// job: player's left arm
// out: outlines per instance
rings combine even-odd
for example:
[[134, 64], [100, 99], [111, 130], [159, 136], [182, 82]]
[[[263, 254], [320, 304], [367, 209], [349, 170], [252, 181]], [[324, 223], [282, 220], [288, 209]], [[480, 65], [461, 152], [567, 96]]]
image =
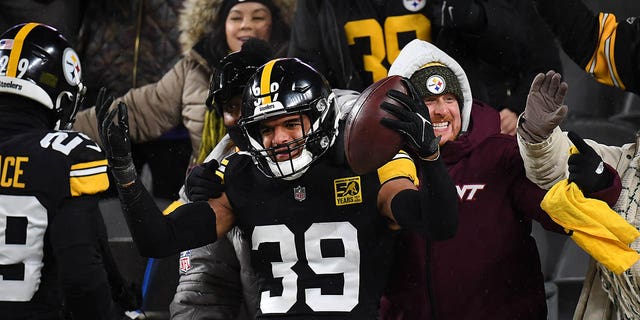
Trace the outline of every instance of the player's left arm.
[[[219, 234], [223, 234], [230, 229], [234, 219], [228, 216], [232, 213], [226, 205], [228, 201], [219, 206], [202, 201], [183, 205], [174, 210], [171, 214], [164, 216], [138, 177], [133, 163], [129, 133], [127, 106], [123, 103], [119, 103], [116, 109], [108, 110], [108, 103], [101, 103], [97, 113], [98, 125], [112, 175], [115, 180], [120, 200], [132, 237], [136, 244], [141, 255], [149, 257], [163, 257], [189, 249], [199, 247], [215, 241]], [[217, 215], [221, 215], [221, 222], [217, 224]], [[219, 212], [214, 212], [213, 208], [221, 208]]]
[[433, 239], [438, 240], [450, 238], [454, 235], [457, 229], [458, 217], [458, 200], [455, 186], [444, 165], [440, 158], [433, 161], [418, 160], [418, 165], [422, 174], [422, 184], [418, 189], [416, 169], [412, 160], [405, 155], [405, 157], [397, 157], [378, 170], [379, 178], [383, 184], [378, 194], [378, 207], [380, 212], [392, 221], [391, 229], [404, 228], [416, 230]]
[[[380, 107], [396, 118], [382, 118], [380, 123], [398, 132], [404, 137], [406, 146], [412, 153], [417, 162], [413, 169], [417, 166], [424, 182], [419, 190], [408, 184], [409, 178], [400, 178], [408, 181], [393, 181], [389, 179], [381, 180], [382, 185], [378, 199], [379, 208], [383, 214], [395, 221], [400, 227], [411, 228], [422, 230], [426, 236], [436, 240], [449, 238], [453, 236], [457, 228], [458, 200], [455, 186], [440, 156], [439, 143], [440, 137], [435, 137], [428, 109], [424, 104], [418, 92], [408, 79], [403, 78], [404, 85], [409, 92], [405, 93], [392, 89], [387, 93], [388, 97], [396, 101], [400, 106], [384, 101]], [[382, 170], [377, 172], [381, 176]], [[405, 176], [411, 177], [411, 174]]]

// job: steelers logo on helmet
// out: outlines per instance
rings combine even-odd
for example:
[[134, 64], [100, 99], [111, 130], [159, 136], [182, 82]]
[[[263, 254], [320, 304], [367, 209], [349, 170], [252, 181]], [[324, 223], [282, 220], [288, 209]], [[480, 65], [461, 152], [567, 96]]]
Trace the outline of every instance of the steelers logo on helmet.
[[54, 129], [70, 129], [75, 118], [76, 113], [83, 99], [86, 88], [82, 84], [80, 61], [77, 54], [63, 35], [54, 28], [40, 23], [25, 23], [14, 26], [3, 33], [0, 37], [3, 41], [0, 45], [0, 83], [5, 84], [0, 86], [0, 92], [19, 95], [37, 102], [46, 108], [53, 111]]
[[71, 48], [66, 48], [63, 53], [62, 66], [64, 76], [68, 84], [72, 86], [76, 86], [81, 83], [81, 66], [80, 61], [76, 52]]
[[443, 77], [439, 75], [431, 75], [427, 80], [426, 86], [429, 92], [435, 95], [438, 95], [443, 93], [446, 87], [446, 83]]
[[324, 112], [327, 107], [327, 101], [323, 99], [319, 100], [318, 101], [316, 104], [316, 108], [318, 112]]

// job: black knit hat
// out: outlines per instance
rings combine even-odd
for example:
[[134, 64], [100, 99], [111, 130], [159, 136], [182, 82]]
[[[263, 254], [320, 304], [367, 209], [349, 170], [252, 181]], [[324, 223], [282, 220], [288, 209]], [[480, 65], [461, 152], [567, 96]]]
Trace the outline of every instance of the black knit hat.
[[236, 5], [240, 3], [251, 2], [257, 2], [262, 4], [268, 8], [272, 15], [279, 14], [279, 8], [274, 4], [272, 0], [224, 0], [220, 12], [222, 19], [226, 19], [231, 9]]
[[442, 63], [436, 62], [430, 62], [414, 72], [410, 79], [411, 82], [415, 87], [422, 98], [441, 95], [449, 93], [453, 94], [456, 98], [461, 109], [463, 106], [464, 100], [460, 84], [457, 77], [453, 71]]
[[210, 86], [209, 94], [205, 104], [210, 110], [215, 110], [218, 116], [223, 117], [222, 105], [234, 96], [241, 94], [247, 82], [257, 68], [274, 58], [274, 53], [270, 44], [262, 40], [255, 38], [251, 38], [242, 45], [241, 51], [231, 53], [223, 58], [220, 63], [220, 67], [215, 70]]

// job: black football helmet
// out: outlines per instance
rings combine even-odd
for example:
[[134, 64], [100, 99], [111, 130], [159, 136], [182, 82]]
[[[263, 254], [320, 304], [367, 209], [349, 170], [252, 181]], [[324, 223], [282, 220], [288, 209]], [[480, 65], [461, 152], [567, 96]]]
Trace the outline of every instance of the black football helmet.
[[215, 110], [218, 116], [223, 117], [222, 106], [235, 96], [241, 94], [249, 79], [258, 68], [270, 60], [274, 57], [273, 49], [268, 42], [256, 38], [252, 38], [243, 44], [241, 50], [229, 54], [220, 61], [219, 66], [216, 70], [210, 83], [210, 88], [208, 97], [205, 103], [209, 110]]
[[54, 129], [70, 129], [72, 125], [79, 107], [82, 102], [86, 90], [82, 83], [82, 69], [78, 55], [62, 34], [52, 27], [38, 23], [28, 23], [15, 26], [0, 35], [0, 92], [20, 95], [38, 102], [47, 108], [53, 111], [56, 123]]
[[[295, 58], [282, 58], [272, 60], [259, 68], [249, 81], [244, 89], [243, 98], [242, 115], [239, 121], [239, 126], [242, 132], [243, 143], [248, 146], [247, 151], [252, 157], [257, 167], [268, 177], [282, 178], [287, 180], [296, 179], [304, 173], [308, 167], [327, 151], [334, 144], [338, 131], [338, 120], [337, 109], [335, 105], [335, 97], [326, 79], [318, 72], [310, 66]], [[303, 137], [287, 143], [286, 147], [291, 155], [295, 150], [302, 149], [301, 154], [295, 158], [280, 162], [274, 161], [273, 155], [276, 149], [284, 146], [268, 148], [263, 147], [259, 124], [263, 121], [277, 118], [288, 115], [308, 115], [310, 122], [310, 128], [303, 128]]]

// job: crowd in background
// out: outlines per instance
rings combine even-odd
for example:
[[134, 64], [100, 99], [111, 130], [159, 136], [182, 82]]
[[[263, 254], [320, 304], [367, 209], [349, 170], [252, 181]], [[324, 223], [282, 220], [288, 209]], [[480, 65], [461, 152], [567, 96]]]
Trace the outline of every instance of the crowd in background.
[[[18, 23], [36, 21], [56, 27], [77, 50], [83, 65], [83, 82], [88, 88], [83, 110], [79, 112], [74, 128], [101, 144], [96, 115], [100, 100], [99, 88], [104, 87], [116, 98], [108, 107], [115, 108], [123, 100], [128, 108], [133, 157], [138, 175], [148, 165], [152, 184], [147, 186], [161, 207], [178, 198], [187, 203], [183, 186], [187, 172], [203, 162], [234, 124], [226, 121], [231, 111], [210, 104], [212, 85], [227, 65], [222, 62], [228, 53], [239, 51], [248, 36], [266, 41], [271, 45], [273, 57], [297, 57], [323, 73], [333, 88], [360, 91], [388, 74], [402, 49], [415, 38], [432, 43], [460, 64], [473, 96], [475, 110], [493, 109], [498, 112], [498, 131], [490, 134], [516, 136], [518, 116], [524, 112], [531, 84], [537, 74], [553, 70], [560, 72], [572, 88], [564, 99], [569, 109], [562, 127], [605, 144], [618, 146], [635, 141], [635, 133], [640, 127], [640, 102], [634, 94], [595, 81], [564, 52], [568, 50], [554, 33], [564, 29], [546, 21], [551, 15], [539, 15], [535, 0], [401, 1], [286, 0], [254, 1], [267, 9], [270, 25], [265, 26], [265, 14], [253, 8], [246, 12], [233, 9], [242, 1], [220, 0], [194, 0], [82, 1], [52, 0], [0, 3], [0, 9], [6, 17], [0, 21], [0, 29], [5, 30]], [[451, 261], [418, 266], [419, 270], [401, 270], [405, 279], [393, 279], [399, 283], [434, 286], [441, 295], [447, 286], [446, 276], [457, 277], [451, 268], [443, 270]], [[183, 261], [183, 254], [170, 257], [170, 267], [154, 277], [152, 287], [169, 286], [170, 298], [153, 307], [166, 314], [179, 276], [187, 278], [189, 269], [179, 271], [178, 261]], [[401, 293], [408, 288], [392, 288], [383, 303], [386, 319], [402, 319], [402, 313], [393, 308], [409, 308], [404, 317], [426, 317], [430, 311], [410, 307]], [[527, 241], [531, 219], [537, 220], [554, 232], [563, 233], [559, 227], [527, 203], [517, 203], [529, 222], [529, 228], [514, 237], [523, 250], [536, 250]], [[444, 257], [451, 244], [424, 243], [407, 233], [405, 251], [419, 252], [421, 259], [438, 259]], [[594, 12], [613, 12], [620, 18], [640, 14], [640, 4], [607, 4], [596, 1], [583, 1]], [[209, 255], [220, 252], [241, 259], [239, 249], [227, 244], [217, 244], [184, 253], [196, 264], [198, 254]], [[525, 177], [524, 171], [504, 177], [507, 195], [511, 186], [527, 191], [536, 188], [530, 181], [516, 182]], [[140, 295], [154, 276], [138, 272], [124, 273]], [[454, 92], [461, 109], [472, 101], [461, 92]], [[438, 313], [454, 316], [457, 304], [438, 308]], [[435, 281], [417, 276], [425, 268], [440, 277]], [[528, 316], [536, 315], [538, 305], [521, 306]], [[469, 111], [461, 116], [463, 122], [482, 117]], [[447, 165], [457, 166], [451, 153], [442, 152]], [[117, 196], [112, 188], [102, 196], [104, 202]], [[545, 192], [526, 192], [539, 203]], [[171, 307], [179, 308], [194, 301], [187, 297]], [[543, 299], [544, 289], [536, 288], [542, 290], [531, 294], [532, 300]], [[434, 294], [418, 288], [416, 294], [425, 299]], [[248, 27], [254, 32], [240, 35], [229, 33], [235, 28], [241, 33]], [[107, 223], [117, 213], [103, 212]], [[507, 158], [519, 165], [517, 152]], [[234, 15], [239, 19], [255, 19], [250, 22], [234, 21]], [[518, 147], [514, 138], [506, 148]], [[543, 280], [534, 277], [536, 285], [543, 286]], [[425, 245], [433, 248], [424, 258]], [[426, 303], [416, 298], [414, 303], [421, 306]], [[530, 263], [541, 264], [538, 257]], [[502, 212], [512, 210], [496, 206]], [[415, 70], [403, 76], [410, 78]], [[524, 275], [528, 270], [514, 272]]]

